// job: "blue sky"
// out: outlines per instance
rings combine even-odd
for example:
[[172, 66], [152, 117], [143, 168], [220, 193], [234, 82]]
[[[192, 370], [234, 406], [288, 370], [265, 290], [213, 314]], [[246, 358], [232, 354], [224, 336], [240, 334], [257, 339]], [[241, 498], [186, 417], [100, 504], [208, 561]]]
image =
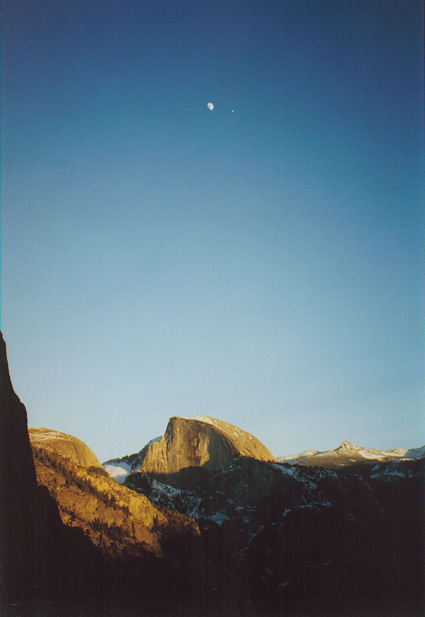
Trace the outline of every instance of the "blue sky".
[[65, 431], [85, 440], [101, 460], [139, 450], [148, 440], [162, 433], [170, 416], [212, 415], [256, 434], [276, 455], [334, 447], [346, 439], [369, 448], [414, 447], [424, 444], [424, 275], [422, 5], [417, 1], [280, 1], [2, 0], [2, 325], [15, 389], [28, 408], [29, 424]]

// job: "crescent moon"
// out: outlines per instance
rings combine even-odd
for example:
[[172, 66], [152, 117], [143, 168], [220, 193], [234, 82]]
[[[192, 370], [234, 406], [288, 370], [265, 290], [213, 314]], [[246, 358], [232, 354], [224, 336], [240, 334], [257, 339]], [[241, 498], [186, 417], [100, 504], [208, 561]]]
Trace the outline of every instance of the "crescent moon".
[[208, 102], [207, 105], [208, 108], [211, 112], [214, 108], [214, 104], [212, 102]]

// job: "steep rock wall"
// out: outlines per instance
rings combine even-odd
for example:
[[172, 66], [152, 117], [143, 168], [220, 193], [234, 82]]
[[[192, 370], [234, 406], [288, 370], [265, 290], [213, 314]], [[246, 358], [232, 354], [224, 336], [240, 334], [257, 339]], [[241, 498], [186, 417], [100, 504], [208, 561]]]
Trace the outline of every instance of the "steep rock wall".
[[20, 597], [24, 593], [32, 576], [32, 571], [35, 567], [36, 556], [34, 542], [36, 531], [35, 523], [36, 519], [37, 485], [33, 458], [27, 430], [27, 416], [25, 407], [14, 392], [9, 373], [5, 343], [0, 332], [0, 542], [1, 594], [5, 604]]
[[166, 431], [161, 440], [151, 445], [139, 471], [146, 473], [169, 474], [176, 473], [183, 469], [194, 467], [203, 467], [212, 471], [219, 471], [225, 469], [232, 460], [241, 457], [248, 457], [263, 461], [275, 461], [274, 457], [268, 449], [255, 437], [233, 425], [208, 417], [190, 418], [172, 417], [169, 421]]

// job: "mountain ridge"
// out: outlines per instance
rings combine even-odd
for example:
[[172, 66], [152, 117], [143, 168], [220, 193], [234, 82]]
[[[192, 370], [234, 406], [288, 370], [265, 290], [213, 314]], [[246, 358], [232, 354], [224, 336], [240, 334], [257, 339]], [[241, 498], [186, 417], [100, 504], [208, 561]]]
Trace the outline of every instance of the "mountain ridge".
[[169, 419], [164, 436], [153, 439], [141, 449], [138, 453], [108, 460], [103, 463], [104, 468], [119, 482], [124, 482], [129, 473], [140, 471], [146, 473], [153, 473], [169, 475], [181, 472], [188, 469], [203, 469], [207, 471], [222, 471], [235, 459], [242, 456], [264, 461], [276, 461], [275, 457], [256, 437], [234, 425], [209, 416], [198, 416], [191, 418], [174, 416]]
[[331, 468], [351, 466], [357, 464], [413, 460], [419, 459], [425, 457], [425, 446], [408, 449], [400, 447], [388, 450], [381, 450], [373, 448], [365, 448], [361, 446], [355, 446], [350, 442], [345, 440], [335, 449], [324, 451], [312, 450], [308, 450], [298, 454], [278, 457], [278, 462], [286, 462], [301, 465], [312, 465]]
[[[321, 461], [322, 465], [300, 464], [295, 461], [267, 461], [248, 456], [233, 457], [224, 468], [189, 467], [170, 474], [144, 468], [127, 476], [125, 483], [129, 488], [147, 495], [156, 503], [194, 518], [197, 522], [209, 554], [218, 564], [225, 555], [241, 588], [261, 617], [267, 605], [267, 616], [300, 615], [340, 616], [419, 617], [422, 613], [424, 593], [423, 576], [424, 558], [419, 540], [423, 535], [423, 518], [422, 497], [424, 489], [425, 458], [383, 460], [379, 450], [368, 451], [369, 459], [359, 454], [365, 449], [345, 441]], [[202, 431], [205, 424], [198, 421], [191, 426]], [[315, 450], [304, 453], [315, 460]], [[398, 448], [397, 455], [405, 455], [407, 450]], [[422, 447], [412, 453], [422, 454]]]
[[[344, 442], [330, 454], [310, 451], [303, 454], [324, 465], [277, 462], [263, 444], [239, 428], [208, 417], [170, 419], [168, 439], [153, 440], [137, 454], [126, 457], [128, 466], [142, 467], [126, 477], [125, 486], [118, 485], [101, 467], [85, 465], [72, 444], [78, 443], [71, 436], [71, 455], [57, 434], [44, 428], [44, 446], [30, 445], [26, 411], [11, 387], [5, 352], [0, 349], [0, 414], [2, 423], [0, 461], [2, 540], [1, 544], [2, 602], [8, 603], [4, 617], [44, 616], [49, 617], [112, 617], [141, 614], [164, 617], [217, 617], [226, 613], [236, 617], [327, 617], [332, 614], [341, 617], [418, 617], [424, 614], [423, 496], [425, 489], [425, 448], [387, 451], [369, 450]], [[162, 470], [142, 468], [150, 451], [159, 455], [164, 444], [170, 447], [171, 456], [157, 459]], [[383, 452], [391, 452], [391, 460], [385, 462]], [[351, 464], [330, 466], [343, 459]], [[147, 524], [138, 526], [138, 516]]]
[[[402, 447], [382, 450], [375, 448], [368, 448], [353, 445], [349, 440], [344, 440], [334, 449], [323, 451], [310, 449], [298, 454], [287, 455], [269, 459], [282, 463], [288, 463], [299, 465], [321, 466], [330, 469], [365, 464], [404, 461], [415, 460], [425, 457], [425, 445], [420, 447], [407, 449]], [[107, 460], [101, 464], [111, 476], [120, 483], [124, 483], [129, 474], [139, 471], [149, 473], [153, 471], [147, 467], [143, 468], [143, 463], [150, 448], [155, 443], [161, 442], [162, 437], [156, 437], [149, 442], [137, 453]], [[233, 429], [235, 428], [242, 433], [247, 433], [240, 429], [216, 419], [204, 416], [198, 416], [193, 418], [182, 418], [182, 420], [197, 421], [207, 423], [217, 422], [217, 428], [222, 423]]]

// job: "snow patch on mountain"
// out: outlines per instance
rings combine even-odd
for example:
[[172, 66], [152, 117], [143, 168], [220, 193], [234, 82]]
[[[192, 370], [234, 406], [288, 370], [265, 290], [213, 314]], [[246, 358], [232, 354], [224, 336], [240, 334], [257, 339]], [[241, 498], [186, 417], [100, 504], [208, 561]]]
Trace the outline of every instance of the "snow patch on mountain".
[[287, 464], [272, 463], [271, 466], [274, 469], [276, 469], [285, 475], [294, 477], [295, 479], [299, 479], [300, 477], [300, 472], [299, 467], [294, 466]]
[[120, 483], [124, 483], [127, 476], [131, 473], [132, 469], [131, 465], [127, 463], [123, 462], [119, 463], [115, 463], [111, 462], [103, 465], [104, 468], [109, 474], [113, 479]]
[[147, 444], [137, 453], [119, 458], [115, 458], [105, 461], [102, 465], [107, 472], [119, 483], [123, 483], [128, 475], [133, 472], [138, 471], [151, 445], [161, 440], [161, 436], [160, 436], [153, 439]]
[[409, 456], [411, 458], [416, 459], [425, 458], [425, 444], [424, 446], [417, 448], [408, 450], [405, 456]]
[[209, 520], [219, 525], [219, 526], [223, 524], [223, 522], [230, 520], [232, 519], [224, 513], [219, 511], [209, 516], [208, 519]]
[[149, 495], [149, 497], [154, 503], [162, 505], [170, 509], [174, 510], [176, 509], [181, 512], [196, 519], [200, 516], [199, 511], [202, 500], [201, 498], [191, 491], [180, 489], [153, 479], [152, 482], [152, 490]]
[[347, 441], [343, 441], [336, 449], [327, 451], [307, 450], [300, 454], [283, 456], [276, 459], [280, 462], [327, 467], [340, 467], [370, 461], [385, 462], [409, 460], [420, 459], [425, 457], [425, 446], [414, 449], [397, 448], [388, 450], [380, 450], [372, 448], [367, 449], [361, 446], [356, 446]]

